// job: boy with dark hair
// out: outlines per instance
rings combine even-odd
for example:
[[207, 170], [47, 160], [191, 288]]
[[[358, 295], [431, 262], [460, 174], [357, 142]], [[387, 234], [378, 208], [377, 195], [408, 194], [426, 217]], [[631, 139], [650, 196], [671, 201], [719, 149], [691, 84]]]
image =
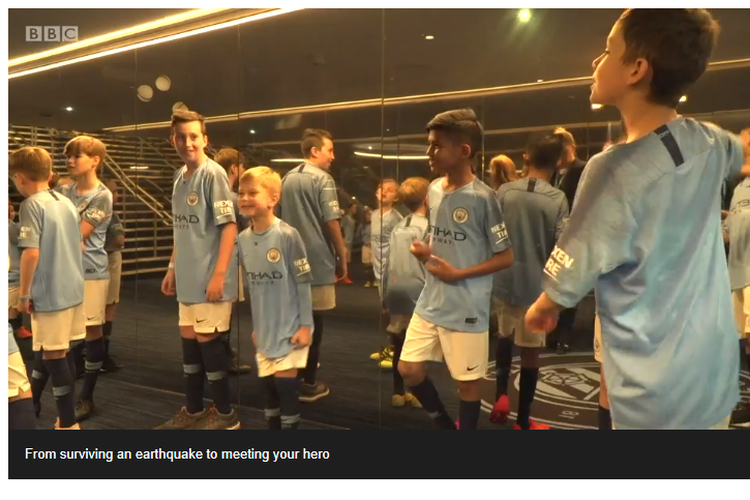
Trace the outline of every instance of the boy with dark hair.
[[[370, 241], [372, 253], [372, 261], [375, 280], [374, 284], [378, 290], [379, 298], [382, 303], [383, 297], [382, 289], [383, 285], [382, 278], [382, 271], [384, 264], [388, 257], [390, 236], [393, 229], [404, 218], [394, 207], [398, 196], [399, 184], [393, 179], [383, 179], [376, 188], [375, 196], [379, 207], [371, 214], [371, 226]], [[382, 346], [378, 358], [380, 362], [379, 367], [388, 369], [392, 367], [393, 345]], [[389, 324], [387, 330], [397, 327]], [[374, 353], [369, 358], [374, 358]]]
[[526, 311], [541, 293], [542, 279], [544, 266], [563, 229], [569, 213], [567, 200], [563, 192], [553, 187], [550, 182], [563, 152], [563, 143], [560, 137], [552, 135], [534, 140], [527, 148], [525, 158], [528, 174], [526, 178], [503, 184], [497, 191], [509, 237], [513, 243], [515, 259], [513, 266], [494, 275], [493, 298], [493, 312], [497, 317], [499, 337], [496, 348], [496, 402], [490, 415], [490, 421], [497, 423], [506, 423], [510, 410], [507, 389], [511, 366], [514, 341], [521, 351], [520, 385], [515, 430], [548, 430], [547, 425], [533, 421], [530, 417], [531, 406], [534, 398], [539, 372], [539, 353], [546, 343], [546, 335], [525, 330], [524, 319]]
[[288, 172], [282, 179], [282, 193], [277, 215], [298, 232], [305, 246], [311, 268], [312, 303], [315, 335], [309, 353], [307, 367], [299, 373], [303, 379], [299, 397], [302, 402], [315, 402], [331, 393], [328, 387], [317, 380], [317, 370], [324, 328], [323, 313], [334, 309], [336, 304], [335, 286], [337, 273], [342, 280], [348, 276], [346, 249], [340, 227], [340, 213], [336, 186], [329, 170], [332, 162], [335, 158], [331, 133], [324, 130], [307, 128], [302, 135], [301, 148], [305, 162]]
[[398, 190], [399, 198], [411, 213], [397, 223], [390, 234], [388, 255], [383, 264], [383, 304], [391, 320], [387, 329], [392, 350], [392, 368], [394, 384], [392, 403], [393, 407], [401, 407], [409, 403], [418, 407], [419, 403], [411, 394], [406, 392], [403, 379], [398, 371], [398, 367], [407, 328], [425, 283], [425, 273], [424, 264], [414, 257], [411, 252], [411, 246], [414, 241], [421, 241], [425, 239], [429, 226], [427, 215], [427, 198], [430, 182], [426, 179], [419, 177], [413, 177], [405, 180]]
[[739, 175], [743, 169], [743, 147], [739, 138], [719, 128], [679, 116], [676, 111], [679, 100], [706, 69], [716, 42], [718, 27], [711, 15], [703, 9], [627, 9], [611, 30], [605, 52], [595, 60], [591, 102], [618, 107], [628, 136], [625, 144], [615, 145], [591, 159], [585, 169], [567, 227], [546, 265], [543, 292], [527, 313], [526, 324], [531, 331], [547, 332], [554, 328], [560, 310], [574, 306], [595, 286], [602, 341], [601, 352], [614, 429], [694, 429], [727, 428], [730, 415], [739, 398], [737, 340], [718, 206], [723, 179]]
[[116, 181], [110, 180], [104, 184], [112, 195], [112, 216], [106, 234], [104, 246], [107, 253], [109, 277], [107, 292], [105, 314], [105, 322], [103, 326], [104, 349], [105, 355], [101, 371], [105, 373], [111, 373], [119, 371], [122, 367], [110, 353], [110, 343], [114, 321], [120, 296], [122, 265], [122, 250], [125, 244], [125, 232], [120, 218], [115, 209], [119, 203], [119, 190]]
[[445, 360], [452, 378], [457, 382], [460, 401], [459, 416], [461, 430], [476, 430], [480, 411], [479, 381], [486, 373], [489, 344], [490, 297], [492, 288], [492, 274], [510, 266], [513, 261], [513, 252], [506, 230], [497, 194], [472, 173], [472, 162], [481, 146], [483, 130], [472, 109], [464, 109], [440, 113], [427, 124], [429, 146], [427, 152], [431, 169], [444, 176], [431, 182], [428, 193], [430, 227], [429, 242], [413, 242], [412, 253], [425, 264], [428, 274], [408, 328], [399, 364], [399, 370], [411, 392], [417, 398], [440, 429], [453, 430], [457, 427], [447, 413], [432, 382], [426, 374], [425, 362]]
[[[221, 148], [214, 157], [214, 161], [225, 169], [232, 192], [238, 229], [238, 234], [250, 226], [250, 221], [240, 213], [238, 199], [239, 180], [246, 170], [245, 167], [245, 156], [239, 151], [232, 148]], [[230, 330], [223, 334], [222, 338], [231, 357], [229, 373], [236, 374], [248, 373], [252, 370], [251, 366], [241, 364], [237, 350], [231, 347], [231, 324], [233, 323], [234, 311], [230, 320]], [[244, 271], [240, 268], [238, 271], [238, 302], [245, 302], [243, 280]]]
[[49, 189], [52, 160], [46, 150], [35, 147], [24, 147], [10, 155], [9, 170], [17, 190], [26, 198], [21, 204], [19, 212], [20, 229], [18, 242], [23, 251], [21, 255], [18, 311], [31, 315], [32, 334], [35, 362], [31, 380], [32, 395], [37, 417], [41, 410], [39, 401], [47, 382], [51, 379], [58, 412], [57, 429], [80, 429], [76, 422], [73, 373], [66, 358], [71, 339], [85, 337], [84, 284], [82, 245], [78, 211], [69, 199]]
[[281, 194], [281, 177], [269, 167], [254, 167], [245, 173], [240, 180], [240, 204], [242, 212], [252, 220], [252, 228], [242, 232], [238, 238], [240, 259], [247, 274], [247, 279], [253, 313], [253, 341], [256, 347], [256, 361], [258, 368], [258, 377], [262, 380], [266, 396], [265, 414], [270, 430], [296, 430], [300, 420], [300, 408], [298, 371], [307, 365], [309, 347], [314, 333], [310, 268], [302, 240], [297, 230], [274, 216], [273, 212]]
[[[236, 300], [238, 292], [237, 272], [238, 268], [236, 245], [237, 229], [233, 194], [230, 189], [227, 175], [222, 167], [207, 157], [205, 152], [208, 142], [203, 116], [193, 111], [178, 111], [172, 115], [171, 140], [185, 165], [176, 171], [172, 200], [174, 239], [174, 247], [168, 271], [162, 283], [162, 293], [171, 296], [176, 295], [179, 306], [179, 324], [182, 343], [183, 365], [186, 387], [186, 405], [174, 417], [157, 428], [163, 430], [197, 429], [204, 430], [234, 430], [240, 427], [237, 411], [230, 405], [230, 390], [227, 375], [230, 357], [221, 336], [230, 329], [232, 302]], [[203, 401], [204, 376], [209, 380], [214, 406], [206, 411]]]
[[[94, 413], [95, 409], [93, 398], [95, 386], [105, 358], [105, 347], [103, 326], [106, 318], [106, 303], [109, 281], [108, 257], [105, 247], [105, 241], [112, 214], [113, 202], [112, 194], [99, 179], [99, 173], [103, 167], [106, 154], [106, 147], [100, 140], [87, 136], [78, 136], [69, 141], [64, 148], [69, 174], [75, 180], [70, 184], [57, 187], [57, 191], [68, 197], [77, 208], [80, 216], [80, 232], [84, 241], [83, 261], [85, 286], [84, 309], [86, 320], [86, 333], [84, 339], [71, 339], [76, 342], [72, 349], [78, 361], [77, 373], [81, 366], [82, 348], [86, 349], [84, 382], [76, 408], [76, 420], [81, 421], [87, 419]], [[86, 340], [83, 344], [79, 340]]]

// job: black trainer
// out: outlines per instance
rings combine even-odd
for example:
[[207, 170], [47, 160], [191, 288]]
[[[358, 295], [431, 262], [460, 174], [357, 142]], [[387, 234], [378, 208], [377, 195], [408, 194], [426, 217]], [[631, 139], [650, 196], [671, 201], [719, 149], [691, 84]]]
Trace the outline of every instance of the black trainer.
[[750, 405], [742, 402], [740, 402], [735, 408], [732, 413], [730, 421], [730, 426], [734, 427], [743, 428], [750, 428]]
[[311, 403], [330, 395], [330, 390], [326, 385], [320, 382], [315, 383], [311, 385], [312, 384], [301, 383], [299, 401], [307, 403]]
[[93, 401], [87, 400], [80, 400], [76, 403], [75, 410], [75, 414], [76, 422], [80, 422], [85, 420], [91, 417], [95, 410], [95, 406]]
[[118, 372], [122, 368], [122, 364], [121, 364], [116, 361], [115, 357], [111, 355], [107, 355], [100, 370], [100, 373], [113, 373]]

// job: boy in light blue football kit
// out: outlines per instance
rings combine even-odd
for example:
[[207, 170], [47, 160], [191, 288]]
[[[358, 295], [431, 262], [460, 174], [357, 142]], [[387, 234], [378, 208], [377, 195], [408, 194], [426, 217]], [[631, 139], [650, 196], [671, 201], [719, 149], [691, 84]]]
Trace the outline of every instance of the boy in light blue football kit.
[[20, 231], [20, 227], [19, 223], [15, 222], [15, 211], [11, 202], [9, 202], [8, 243], [9, 257], [8, 290], [8, 311], [9, 323], [13, 330], [16, 341], [22, 354], [24, 360], [33, 360], [33, 356], [31, 333], [23, 325], [23, 317], [18, 311], [16, 307], [18, 303], [20, 279], [20, 264], [21, 252], [18, 246], [18, 240]]
[[85, 337], [84, 287], [83, 262], [81, 251], [82, 238], [76, 208], [69, 199], [49, 189], [53, 161], [44, 149], [33, 147], [23, 147], [10, 156], [9, 171], [18, 190], [26, 198], [19, 209], [20, 230], [18, 244], [23, 251], [21, 257], [18, 311], [31, 315], [35, 362], [30, 382], [35, 410], [38, 416], [41, 410], [40, 399], [47, 382], [51, 379], [58, 412], [57, 429], [80, 429], [76, 422], [73, 372], [66, 357], [72, 339]]
[[297, 371], [306, 367], [314, 329], [311, 284], [311, 271], [303, 242], [297, 230], [274, 216], [273, 210], [281, 194], [281, 177], [268, 167], [256, 167], [248, 170], [240, 180], [240, 207], [242, 212], [252, 220], [252, 228], [244, 231], [238, 237], [240, 260], [247, 273], [246, 277], [253, 313], [253, 339], [256, 349], [258, 376], [262, 381], [266, 397], [265, 413], [269, 430], [296, 430], [300, 420], [300, 381]]
[[532, 420], [530, 416], [539, 374], [539, 353], [546, 344], [546, 334], [527, 331], [524, 324], [525, 313], [541, 292], [544, 266], [569, 216], [568, 203], [565, 193], [549, 184], [561, 160], [564, 139], [556, 134], [532, 139], [526, 149], [525, 162], [528, 172], [525, 178], [506, 183], [499, 187], [498, 192], [507, 230], [513, 244], [515, 259], [511, 267], [495, 274], [493, 285], [493, 312], [497, 317], [499, 337], [496, 348], [496, 395], [489, 421], [502, 424], [506, 423], [510, 410], [509, 399], [507, 393], [512, 361], [513, 343], [520, 348], [520, 375], [516, 424], [514, 430], [548, 430], [548, 425]]
[[569, 222], [545, 268], [544, 291], [526, 315], [526, 325], [534, 331], [551, 331], [561, 309], [574, 306], [594, 287], [601, 329], [603, 365], [614, 429], [694, 429], [727, 428], [730, 414], [739, 398], [737, 342], [719, 212], [721, 187], [726, 177], [736, 177], [743, 169], [743, 147], [737, 137], [719, 128], [679, 116], [676, 111], [680, 97], [704, 72], [716, 41], [717, 25], [708, 12], [701, 9], [643, 10], [633, 9], [625, 11], [610, 32], [605, 53], [595, 60], [591, 102], [618, 106], [628, 135], [627, 140], [592, 158], [585, 169]]
[[[174, 249], [167, 273], [162, 283], [162, 292], [166, 295], [175, 295], [179, 304], [179, 324], [182, 343], [184, 377], [186, 384], [186, 405], [174, 417], [157, 428], [161, 430], [195, 429], [206, 430], [234, 430], [240, 427], [237, 411], [231, 407], [228, 374], [230, 356], [221, 336], [229, 330], [232, 305], [238, 294], [238, 266], [236, 246], [237, 229], [234, 202], [227, 175], [222, 167], [207, 157], [204, 151], [208, 143], [204, 118], [194, 111], [178, 111], [172, 115], [172, 142], [185, 164], [175, 175], [172, 204], [174, 236]], [[210, 409], [205, 409], [203, 401], [204, 377], [208, 379], [214, 404]]]
[[[224, 168], [227, 174], [229, 185], [232, 191], [232, 197], [235, 208], [235, 215], [237, 223], [237, 230], [238, 234], [250, 226], [250, 221], [239, 212], [238, 192], [239, 186], [239, 180], [245, 171], [245, 159], [243, 154], [235, 148], [223, 148], [216, 153], [213, 160]], [[238, 351], [231, 346], [231, 325], [233, 324], [234, 312], [230, 320], [230, 330], [224, 333], [222, 338], [230, 355], [230, 366], [229, 373], [235, 375], [250, 373], [252, 369], [251, 365], [241, 364]], [[238, 302], [244, 302], [243, 269], [238, 269]]]
[[[723, 224], [725, 235], [725, 241], [729, 243], [728, 265], [730, 284], [736, 326], [741, 342], [744, 343], [743, 350], [747, 365], [750, 369], [750, 307], [750, 178], [745, 178], [738, 184], [733, 193], [729, 209], [729, 214]], [[747, 407], [740, 406], [733, 411], [731, 424], [745, 426], [750, 420], [750, 412]], [[750, 140], [745, 144], [746, 148], [750, 147]], [[747, 134], [750, 130], [743, 132]]]
[[336, 185], [329, 171], [332, 162], [335, 158], [332, 137], [327, 131], [318, 129], [306, 129], [303, 134], [301, 148], [305, 162], [289, 171], [282, 179], [281, 203], [277, 205], [276, 215], [298, 231], [304, 243], [311, 268], [313, 312], [315, 336], [309, 350], [308, 364], [300, 373], [303, 383], [300, 389], [300, 401], [311, 403], [329, 395], [330, 391], [327, 385], [317, 380], [317, 370], [324, 329], [324, 312], [335, 308], [337, 272], [340, 279], [345, 279], [348, 275], [346, 248], [340, 226], [340, 214]]
[[81, 219], [80, 230], [84, 240], [83, 260], [85, 285], [84, 308], [86, 319], [86, 333], [84, 338], [73, 339], [74, 343], [71, 348], [78, 363], [77, 373], [81, 366], [82, 348], [84, 339], [86, 353], [84, 382], [76, 407], [76, 417], [79, 422], [90, 417], [95, 411], [93, 396], [96, 383], [105, 358], [104, 334], [103, 327], [106, 320], [106, 306], [109, 282], [109, 263], [105, 243], [113, 207], [112, 192], [99, 180], [98, 172], [103, 166], [106, 150], [105, 145], [97, 139], [86, 136], [78, 136], [68, 142], [64, 149], [69, 173], [75, 181], [70, 184], [58, 187], [57, 191], [68, 197], [77, 208]]
[[[378, 290], [380, 301], [383, 297], [382, 290], [383, 268], [388, 256], [390, 236], [393, 228], [404, 218], [393, 206], [397, 198], [399, 186], [394, 179], [385, 179], [376, 187], [376, 198], [380, 207], [373, 211], [371, 217], [371, 231], [370, 238], [373, 272], [375, 280], [374, 284]], [[387, 345], [382, 348], [377, 358], [380, 359], [380, 368], [392, 368], [393, 350], [395, 346]], [[394, 330], [397, 325], [392, 325], [389, 320], [387, 331]], [[370, 359], [375, 358], [375, 354], [371, 354]]]
[[481, 146], [482, 128], [472, 110], [464, 109], [438, 114], [428, 125], [430, 167], [444, 176], [432, 182], [429, 189], [428, 200], [431, 231], [428, 243], [415, 242], [411, 250], [425, 265], [428, 272], [425, 284], [407, 331], [399, 365], [399, 369], [411, 393], [415, 395], [439, 429], [454, 431], [457, 427], [447, 413], [433, 384], [426, 374], [425, 362], [445, 360], [452, 378], [457, 382], [460, 401], [459, 416], [461, 430], [476, 430], [480, 411], [479, 381], [486, 373], [489, 344], [488, 334], [493, 273], [510, 266], [513, 260], [513, 251], [505, 227], [497, 194], [472, 174], [472, 161]]
[[390, 344], [393, 348], [392, 357], [392, 370], [394, 386], [392, 401], [393, 407], [401, 407], [408, 404], [419, 408], [419, 402], [411, 394], [406, 392], [403, 379], [398, 370], [399, 363], [407, 329], [420, 295], [424, 287], [426, 271], [423, 264], [411, 252], [411, 246], [414, 241], [423, 241], [427, 235], [429, 226], [427, 215], [427, 196], [430, 182], [422, 177], [413, 177], [405, 180], [399, 189], [399, 200], [412, 212], [394, 227], [390, 235], [388, 256], [383, 265], [383, 304], [390, 318], [388, 329]]

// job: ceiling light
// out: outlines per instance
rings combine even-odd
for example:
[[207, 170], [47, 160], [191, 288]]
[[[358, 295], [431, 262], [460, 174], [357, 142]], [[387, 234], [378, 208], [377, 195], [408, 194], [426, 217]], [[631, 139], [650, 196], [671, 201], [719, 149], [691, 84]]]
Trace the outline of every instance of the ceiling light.
[[368, 149], [371, 150], [373, 149], [372, 146], [368, 146]]
[[69, 106], [65, 108], [67, 110], [65, 111], [72, 112], [73, 110], [73, 108]]
[[288, 163], [301, 163], [306, 161], [302, 158], [276, 158], [278, 159], [274, 159], [270, 160], [273, 162]]
[[252, 129], [248, 132], [250, 132], [250, 134], [254, 134], [256, 133], [254, 129]]
[[529, 21], [531, 17], [531, 11], [528, 9], [521, 9], [518, 14], [518, 19], [523, 23], [525, 23]]
[[688, 96], [684, 95], [679, 99], [679, 102], [685, 102], [687, 101], [687, 97]]
[[426, 155], [384, 155], [355, 151], [354, 154], [358, 156], [374, 158], [380, 158], [388, 160], [427, 160], [430, 158]]
[[591, 104], [591, 109], [593, 110], [597, 110], [602, 108], [604, 106], [601, 104]]
[[543, 79], [539, 79], [538, 78], [537, 83], [541, 83], [545, 81]]
[[[210, 32], [243, 24], [250, 22], [269, 18], [301, 10], [303, 8], [292, 7], [288, 8], [280, 8], [221, 23], [154, 39], [136, 43], [127, 43], [123, 46], [57, 62], [14, 73], [8, 75], [9, 79], [21, 77], [70, 65], [147, 47]], [[38, 60], [49, 55], [43, 53], [9, 61], [9, 67]]]
[[434, 38], [434, 36], [432, 35], [427, 35], [423, 38], [425, 38], [425, 40], [433, 40]]
[[147, 170], [150, 168], [147, 166], [130, 166], [129, 169], [132, 170]]

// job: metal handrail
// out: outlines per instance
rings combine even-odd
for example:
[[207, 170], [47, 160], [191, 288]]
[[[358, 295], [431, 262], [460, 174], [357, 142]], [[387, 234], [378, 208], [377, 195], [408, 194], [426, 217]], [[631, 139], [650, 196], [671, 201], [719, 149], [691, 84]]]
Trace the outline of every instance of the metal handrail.
[[105, 158], [105, 164], [127, 190], [142, 203], [159, 216], [166, 225], [171, 225], [172, 221], [171, 215], [168, 211], [164, 210], [164, 206], [153, 197], [153, 196], [132, 180], [108, 153]]

